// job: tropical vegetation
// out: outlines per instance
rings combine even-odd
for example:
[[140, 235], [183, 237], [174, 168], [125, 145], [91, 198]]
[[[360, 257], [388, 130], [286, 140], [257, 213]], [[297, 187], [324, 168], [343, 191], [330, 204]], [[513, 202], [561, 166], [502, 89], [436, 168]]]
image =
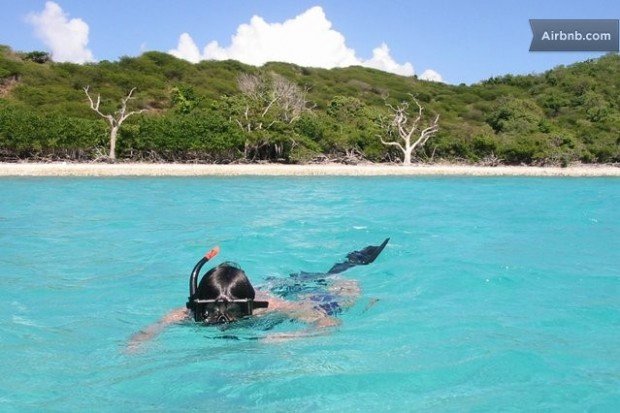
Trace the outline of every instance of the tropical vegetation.
[[[82, 65], [53, 62], [45, 52], [18, 53], [7, 46], [0, 46], [0, 160], [85, 160], [108, 159], [110, 127], [90, 106], [84, 88], [100, 98], [101, 113], [114, 113], [134, 87], [130, 110], [147, 110], [128, 119], [119, 130], [116, 156], [119, 161], [234, 162], [273, 162], [296, 163], [332, 160], [346, 162], [391, 162], [400, 160], [402, 152], [393, 146], [384, 145], [393, 113], [390, 109], [414, 97], [429, 118], [439, 115], [439, 131], [414, 153], [414, 160], [427, 162], [441, 161], [489, 164], [566, 165], [573, 162], [594, 163], [620, 163], [620, 56], [613, 54], [536, 74], [495, 77], [472, 85], [451, 85], [395, 75], [363, 67], [352, 67], [327, 70], [282, 63], [269, 63], [259, 68], [232, 61], [204, 61], [194, 65], [165, 53], [148, 52], [139, 56]], [[284, 92], [289, 98], [277, 97]]]

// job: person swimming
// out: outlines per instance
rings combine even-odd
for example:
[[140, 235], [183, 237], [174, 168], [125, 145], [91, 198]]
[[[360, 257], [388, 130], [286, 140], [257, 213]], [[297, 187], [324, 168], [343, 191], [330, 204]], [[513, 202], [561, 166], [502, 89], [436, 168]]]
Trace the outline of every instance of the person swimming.
[[[360, 288], [356, 281], [336, 278], [335, 275], [357, 265], [366, 265], [372, 263], [388, 243], [389, 237], [380, 246], [369, 246], [361, 250], [349, 253], [345, 262], [335, 264], [327, 273], [311, 273], [301, 272], [284, 279], [269, 278], [272, 291], [254, 288], [246, 274], [236, 263], [224, 262], [208, 271], [198, 284], [199, 273], [203, 266], [220, 252], [219, 247], [212, 248], [195, 266], [189, 279], [189, 295], [186, 307], [173, 310], [157, 322], [149, 326], [132, 336], [129, 343], [129, 348], [134, 348], [156, 336], [169, 325], [192, 319], [196, 322], [208, 325], [229, 324], [252, 316], [259, 317], [272, 313], [278, 313], [287, 317], [307, 324], [307, 329], [291, 333], [272, 333], [266, 337], [267, 340], [276, 341], [305, 336], [323, 334], [326, 327], [338, 326], [339, 322], [335, 317], [345, 308], [352, 306], [360, 293]], [[294, 300], [286, 299], [294, 295]]]

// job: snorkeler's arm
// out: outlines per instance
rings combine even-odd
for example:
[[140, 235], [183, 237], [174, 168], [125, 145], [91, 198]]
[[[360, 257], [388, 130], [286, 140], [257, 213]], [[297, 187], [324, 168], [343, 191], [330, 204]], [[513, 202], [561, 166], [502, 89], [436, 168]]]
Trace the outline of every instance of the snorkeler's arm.
[[288, 341], [302, 338], [322, 336], [326, 335], [330, 333], [330, 327], [336, 327], [341, 323], [338, 319], [328, 316], [324, 316], [309, 323], [307, 328], [303, 330], [294, 332], [271, 333], [264, 337], [264, 341], [267, 342], [272, 343]]
[[171, 311], [156, 322], [148, 326], [131, 336], [127, 346], [130, 349], [135, 349], [141, 344], [152, 339], [161, 333], [167, 327], [172, 324], [178, 323], [185, 320], [189, 317], [189, 311], [185, 308], [178, 308]]

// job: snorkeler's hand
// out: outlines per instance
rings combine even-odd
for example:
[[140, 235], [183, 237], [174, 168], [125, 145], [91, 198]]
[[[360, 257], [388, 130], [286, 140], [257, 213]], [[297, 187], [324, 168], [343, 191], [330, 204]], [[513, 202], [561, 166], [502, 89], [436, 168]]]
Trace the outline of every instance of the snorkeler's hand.
[[262, 341], [269, 343], [279, 343], [307, 337], [313, 337], [326, 335], [330, 332], [329, 328], [338, 326], [341, 322], [337, 319], [332, 317], [323, 317], [312, 323], [312, 327], [302, 331], [286, 333], [272, 333], [266, 336]]
[[189, 311], [185, 308], [180, 308], [173, 310], [154, 323], [133, 334], [130, 338], [125, 349], [129, 353], [134, 353], [138, 351], [142, 345], [142, 344], [151, 340], [162, 332], [168, 325], [181, 322], [189, 317]]
[[180, 322], [185, 320], [189, 317], [189, 313], [187, 309], [183, 308], [175, 309], [160, 319], [160, 323], [166, 324], [171, 324]]

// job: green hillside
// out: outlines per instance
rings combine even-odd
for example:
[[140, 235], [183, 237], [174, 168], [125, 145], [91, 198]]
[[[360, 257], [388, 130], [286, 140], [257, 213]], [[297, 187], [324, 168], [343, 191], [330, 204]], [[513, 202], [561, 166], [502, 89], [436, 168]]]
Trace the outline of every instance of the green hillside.
[[[132, 160], [220, 162], [251, 161], [304, 162], [319, 159], [387, 161], [401, 159], [401, 150], [383, 145], [379, 139], [392, 114], [386, 102], [394, 106], [413, 95], [424, 108], [425, 114], [440, 114], [439, 131], [416, 155], [421, 161], [442, 160], [487, 163], [530, 164], [605, 163], [620, 162], [620, 57], [615, 54], [534, 75], [516, 76], [508, 75], [469, 86], [428, 82], [361, 67], [325, 70], [272, 62], [258, 68], [231, 61], [208, 61], [192, 64], [161, 52], [148, 52], [138, 57], [81, 65], [51, 62], [42, 53], [19, 53], [0, 45], [0, 159], [65, 159], [88, 160], [107, 154], [109, 129], [106, 121], [91, 109], [83, 89], [87, 85], [93, 97], [101, 94], [101, 112], [112, 113], [131, 89], [136, 88], [128, 109], [148, 109], [144, 113], [132, 116], [121, 126], [117, 148], [118, 158]], [[282, 101], [278, 101], [261, 117], [263, 101], [251, 99], [238, 88], [240, 74], [249, 74], [265, 80], [264, 88], [282, 77], [306, 94], [305, 110], [293, 119], [287, 116]]]

